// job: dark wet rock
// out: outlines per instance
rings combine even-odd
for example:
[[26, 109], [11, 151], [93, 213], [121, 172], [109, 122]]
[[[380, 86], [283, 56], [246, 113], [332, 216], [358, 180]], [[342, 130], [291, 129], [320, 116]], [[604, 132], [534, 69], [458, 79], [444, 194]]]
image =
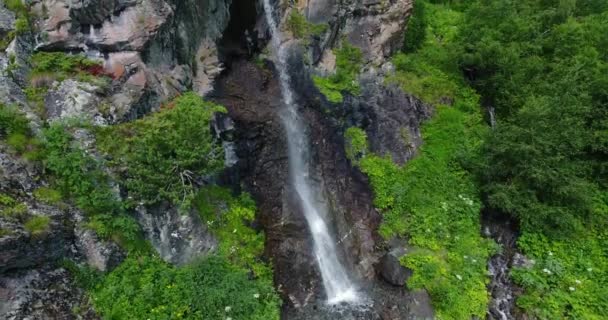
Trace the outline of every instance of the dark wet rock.
[[82, 290], [75, 285], [71, 276], [65, 269], [49, 267], [10, 274], [0, 274], [0, 318], [8, 320], [39, 319], [63, 319], [67, 320], [76, 319], [90, 320], [99, 318], [94, 312]]
[[196, 212], [192, 211], [185, 213], [180, 213], [176, 207], [166, 204], [162, 204], [153, 207], [147, 208], [142, 205], [138, 206], [136, 216], [142, 228], [147, 239], [165, 261], [175, 264], [184, 264], [190, 262], [215, 250], [217, 246], [217, 241], [208, 230], [205, 223], [200, 218]]
[[10, 270], [19, 269], [38, 266], [49, 261], [56, 261], [65, 255], [71, 241], [71, 236], [61, 222], [65, 217], [65, 213], [52, 207], [42, 205], [37, 207], [28, 207], [27, 212], [29, 216], [47, 216], [51, 218], [48, 232], [35, 235], [31, 234], [19, 223], [3, 217], [0, 218], [0, 228], [4, 230], [9, 230], [9, 234], [0, 238], [0, 273]]
[[488, 290], [491, 294], [491, 298], [487, 315], [488, 319], [504, 320], [513, 319], [518, 312], [515, 304], [516, 296], [522, 292], [513, 282], [510, 275], [511, 269], [517, 265], [530, 263], [525, 259], [521, 259], [522, 255], [517, 251], [516, 244], [517, 236], [515, 223], [507, 218], [498, 214], [493, 214], [489, 212], [484, 212], [482, 222], [482, 232], [484, 236], [494, 239], [501, 247], [500, 251], [490, 258], [488, 262], [488, 272], [490, 276], [490, 282], [488, 285]]
[[366, 131], [371, 151], [377, 154], [389, 156], [398, 164], [402, 164], [413, 157], [422, 142], [420, 127], [422, 122], [430, 117], [432, 113], [432, 107], [422, 102], [417, 98], [404, 92], [396, 85], [387, 85], [380, 83], [374, 76], [366, 75], [361, 79], [362, 93], [360, 97], [349, 97], [345, 100], [342, 112], [348, 123], [362, 128]]
[[380, 262], [380, 273], [383, 279], [389, 283], [396, 286], [404, 286], [406, 282], [412, 274], [412, 271], [401, 265], [400, 260], [401, 256], [405, 255], [405, 252], [401, 253], [391, 250], [383, 256]]

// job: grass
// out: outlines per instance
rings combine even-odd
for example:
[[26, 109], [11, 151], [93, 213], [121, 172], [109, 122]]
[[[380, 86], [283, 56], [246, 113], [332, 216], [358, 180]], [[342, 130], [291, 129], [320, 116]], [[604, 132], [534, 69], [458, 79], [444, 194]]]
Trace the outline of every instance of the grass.
[[50, 225], [51, 219], [47, 216], [34, 216], [27, 220], [24, 224], [24, 228], [34, 237], [40, 237], [46, 234], [50, 231]]
[[226, 257], [235, 265], [252, 270], [252, 275], [272, 281], [272, 271], [266, 263], [260, 260], [264, 247], [264, 232], [255, 230], [251, 226], [255, 217], [256, 208], [255, 204], [248, 194], [242, 194], [234, 197], [229, 190], [216, 186], [209, 186], [200, 190], [194, 200], [194, 205], [200, 214], [202, 219], [219, 241], [218, 251], [222, 256]]

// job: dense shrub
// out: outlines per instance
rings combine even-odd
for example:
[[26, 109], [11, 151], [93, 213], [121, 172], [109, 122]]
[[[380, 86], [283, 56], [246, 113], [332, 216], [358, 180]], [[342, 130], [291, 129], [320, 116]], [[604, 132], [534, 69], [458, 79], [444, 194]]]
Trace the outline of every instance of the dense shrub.
[[199, 191], [194, 200], [194, 206], [199, 212], [202, 219], [219, 241], [218, 253], [227, 258], [235, 265], [251, 270], [256, 277], [272, 280], [272, 272], [266, 263], [260, 260], [264, 249], [264, 235], [262, 231], [254, 230], [251, 226], [254, 220], [256, 208], [255, 204], [248, 194], [242, 194], [237, 197], [232, 195], [229, 190], [216, 186], [207, 186]]
[[102, 168], [100, 162], [80, 148], [70, 132], [71, 128], [65, 124], [56, 123], [43, 130], [44, 148], [44, 164], [46, 169], [51, 176], [54, 187], [67, 199], [71, 199], [78, 207], [87, 213], [90, 220], [89, 224], [102, 238], [112, 238], [130, 250], [141, 249], [139, 227], [133, 218], [126, 215], [123, 203], [112, 190], [109, 178]]
[[44, 235], [49, 232], [50, 228], [50, 223], [51, 219], [47, 216], [33, 216], [24, 223], [24, 228], [34, 237], [40, 237]]
[[343, 41], [342, 46], [338, 49], [334, 50], [336, 57], [336, 73], [328, 77], [313, 76], [313, 80], [315, 85], [328, 100], [333, 103], [340, 103], [343, 99], [342, 92], [347, 92], [353, 95], [358, 95], [360, 91], [358, 80], [359, 73], [363, 60], [361, 50], [353, 46], [346, 41]]
[[353, 162], [353, 163], [357, 164], [361, 158], [365, 156], [369, 151], [367, 140], [367, 135], [365, 131], [359, 128], [355, 127], [351, 127], [346, 130], [344, 135], [345, 139], [345, 150], [347, 158]]
[[91, 291], [93, 303], [96, 309], [105, 319], [228, 319], [264, 320], [279, 319], [279, 301], [270, 282], [250, 279], [246, 272], [231, 265], [223, 258], [212, 256], [191, 265], [176, 268], [154, 257], [129, 258], [94, 287]]
[[407, 31], [405, 35], [405, 39], [403, 47], [404, 52], [414, 52], [423, 45], [426, 38], [426, 28], [427, 24], [425, 12], [425, 4], [423, 0], [414, 1], [413, 11], [409, 19], [407, 27]]
[[188, 206], [194, 196], [197, 185], [201, 179], [210, 177], [223, 168], [223, 148], [215, 142], [211, 133], [210, 120], [215, 112], [226, 112], [223, 107], [205, 101], [193, 93], [185, 93], [159, 112], [133, 122], [100, 129], [98, 135], [101, 150], [112, 156], [110, 164], [120, 171], [129, 195], [138, 201], [154, 203], [164, 200], [177, 204]]

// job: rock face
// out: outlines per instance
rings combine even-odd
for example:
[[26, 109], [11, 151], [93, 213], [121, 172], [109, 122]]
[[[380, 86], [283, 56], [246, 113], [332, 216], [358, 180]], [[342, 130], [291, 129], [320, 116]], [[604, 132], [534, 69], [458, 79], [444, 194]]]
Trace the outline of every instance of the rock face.
[[189, 212], [185, 214], [180, 213], [175, 207], [161, 204], [152, 208], [146, 208], [140, 205], [137, 209], [137, 218], [148, 240], [164, 260], [176, 264], [184, 264], [190, 262], [194, 259], [215, 250], [217, 246], [217, 240], [210, 234], [196, 212]]

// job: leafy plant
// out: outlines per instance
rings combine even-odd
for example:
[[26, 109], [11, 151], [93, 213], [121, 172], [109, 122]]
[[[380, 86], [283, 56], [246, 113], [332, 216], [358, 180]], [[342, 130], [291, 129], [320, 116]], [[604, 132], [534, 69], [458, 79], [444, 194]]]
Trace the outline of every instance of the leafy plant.
[[333, 103], [339, 103], [343, 101], [343, 92], [347, 92], [353, 95], [360, 95], [360, 89], [357, 78], [363, 61], [361, 50], [353, 46], [344, 40], [340, 49], [334, 50], [336, 57], [336, 73], [328, 77], [313, 76], [313, 80], [315, 85], [328, 100]]
[[413, 11], [409, 19], [403, 47], [404, 52], [410, 53], [415, 51], [422, 46], [426, 38], [426, 30], [427, 24], [425, 12], [425, 2], [421, 0], [414, 2]]
[[223, 107], [204, 101], [194, 93], [187, 93], [174, 100], [170, 105], [159, 112], [137, 121], [107, 128], [99, 128], [98, 133], [100, 149], [114, 158], [109, 163], [121, 171], [127, 190], [131, 196], [147, 203], [155, 203], [165, 200], [187, 207], [194, 196], [198, 181], [214, 174], [223, 167], [223, 148], [215, 142], [211, 133], [210, 122], [214, 112], [226, 112]]
[[262, 231], [255, 230], [251, 226], [255, 218], [256, 205], [247, 193], [237, 197], [233, 196], [229, 190], [216, 186], [207, 186], [199, 191], [193, 202], [201, 217], [211, 231], [219, 240], [219, 253], [230, 260], [235, 265], [252, 270], [255, 276], [272, 281], [272, 271], [260, 258], [264, 249], [264, 235]]
[[345, 139], [346, 157], [354, 163], [357, 164], [361, 158], [366, 156], [369, 151], [367, 140], [367, 135], [365, 131], [359, 128], [355, 127], [351, 127], [346, 130], [344, 135]]
[[246, 272], [231, 265], [223, 257], [211, 256], [198, 262], [179, 268], [174, 267], [155, 257], [129, 258], [97, 284], [91, 292], [96, 310], [104, 317], [115, 319], [131, 319], [135, 318], [156, 319], [223, 319], [227, 318], [260, 320], [279, 319], [279, 301], [270, 281], [250, 280]]

